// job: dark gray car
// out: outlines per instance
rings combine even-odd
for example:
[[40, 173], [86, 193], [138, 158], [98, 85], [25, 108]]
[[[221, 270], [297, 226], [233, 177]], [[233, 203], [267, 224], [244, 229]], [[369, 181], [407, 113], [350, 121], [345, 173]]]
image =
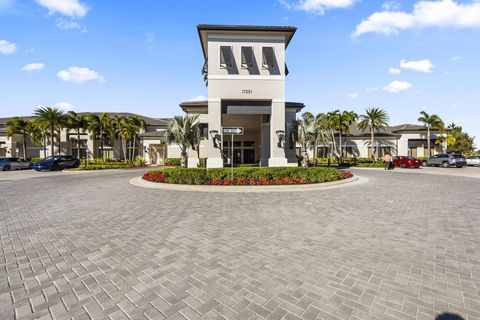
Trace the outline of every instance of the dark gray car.
[[467, 165], [467, 164], [466, 160], [464, 156], [459, 154], [437, 154], [430, 158], [424, 159], [423, 161], [423, 165], [424, 167], [431, 166], [441, 166], [445, 168], [451, 167], [455, 167], [460, 168]]
[[15, 170], [26, 169], [30, 169], [32, 168], [32, 164], [30, 161], [26, 161], [22, 159], [18, 158], [10, 157], [12, 158], [0, 158], [0, 170], [4, 171]]

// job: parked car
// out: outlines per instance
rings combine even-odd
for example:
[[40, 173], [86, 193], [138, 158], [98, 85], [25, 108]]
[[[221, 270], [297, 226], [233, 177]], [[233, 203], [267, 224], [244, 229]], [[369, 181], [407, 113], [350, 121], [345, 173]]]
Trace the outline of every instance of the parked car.
[[55, 171], [72, 168], [78, 168], [81, 162], [76, 158], [72, 156], [66, 155], [60, 155], [58, 156], [50, 156], [44, 159], [33, 164], [33, 169], [37, 171], [48, 170]]
[[0, 170], [7, 171], [14, 170], [27, 169], [31, 169], [33, 164], [29, 161], [24, 160], [19, 158], [10, 157], [8, 158], [0, 158]]
[[460, 154], [438, 154], [434, 156], [423, 160], [423, 166], [441, 166], [445, 168], [447, 168], [453, 166], [460, 168], [467, 165], [467, 164], [466, 160], [464, 156]]
[[480, 166], [480, 156], [476, 155], [478, 156], [473, 156], [466, 158], [467, 165], [470, 166]]
[[405, 168], [418, 168], [422, 166], [422, 162], [418, 159], [410, 156], [397, 156], [393, 158], [393, 164], [398, 167]]

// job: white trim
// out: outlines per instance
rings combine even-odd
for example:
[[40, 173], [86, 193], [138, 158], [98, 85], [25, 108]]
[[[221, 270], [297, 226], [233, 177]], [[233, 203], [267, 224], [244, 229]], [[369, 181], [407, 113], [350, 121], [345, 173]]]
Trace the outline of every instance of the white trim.
[[268, 80], [283, 81], [285, 80], [285, 76], [281, 75], [271, 75], [267, 76], [251, 75], [209, 75], [208, 78], [209, 82], [211, 80]]
[[[264, 35], [257, 35], [249, 34], [245, 35], [237, 34], [239, 35], [233, 34], [230, 33], [233, 31], [216, 31], [217, 34], [213, 34], [209, 33], [207, 38], [209, 41], [212, 40], [229, 40], [229, 41], [233, 39], [236, 40], [243, 40], [247, 41], [252, 40], [279, 40], [283, 41], [285, 40], [285, 36], [271, 35], [270, 36]], [[228, 33], [228, 36], [225, 35]]]

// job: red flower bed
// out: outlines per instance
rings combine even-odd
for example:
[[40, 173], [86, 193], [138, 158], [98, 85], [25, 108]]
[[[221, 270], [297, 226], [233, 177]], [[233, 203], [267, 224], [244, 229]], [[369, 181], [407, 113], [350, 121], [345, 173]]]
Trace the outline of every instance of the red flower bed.
[[[286, 177], [281, 179], [279, 178], [270, 179], [268, 178], [257, 178], [259, 179], [251, 178], [244, 178], [240, 178], [232, 179], [231, 178], [219, 179], [213, 179], [206, 183], [208, 185], [215, 185], [219, 186], [222, 185], [226, 186], [235, 185], [294, 185], [307, 184], [312, 183], [311, 181], [300, 179], [302, 178], [294, 178]], [[167, 173], [152, 172], [148, 172], [143, 175], [143, 179], [149, 181], [159, 183], [165, 183], [168, 176]], [[340, 173], [343, 179], [347, 179], [353, 177], [353, 172], [339, 170], [338, 172]]]
[[149, 181], [159, 183], [164, 183], [167, 176], [166, 174], [150, 172], [143, 174], [143, 179]]
[[352, 178], [353, 177], [353, 173], [352, 172], [339, 170], [338, 172], [341, 174], [342, 174], [344, 180], [345, 179]]

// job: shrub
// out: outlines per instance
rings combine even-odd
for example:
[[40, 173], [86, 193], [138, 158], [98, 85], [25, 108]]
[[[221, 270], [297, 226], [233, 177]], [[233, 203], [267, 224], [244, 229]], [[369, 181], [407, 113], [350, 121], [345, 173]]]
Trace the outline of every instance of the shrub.
[[33, 163], [44, 160], [44, 158], [42, 157], [35, 157], [37, 158], [32, 158], [29, 160]]
[[[156, 174], [165, 176], [161, 179], [166, 183], [196, 185], [268, 185], [316, 183], [326, 182], [340, 180], [349, 177], [334, 168], [312, 168], [290, 167], [281, 168], [259, 167], [251, 167], [247, 168], [234, 168], [233, 173], [233, 180], [230, 168], [209, 169], [199, 168], [192, 168], [188, 169], [182, 168], [168, 168], [163, 171], [151, 171], [150, 174], [154, 175]], [[151, 181], [148, 176], [144, 176], [144, 179]]]
[[179, 158], [166, 158], [165, 161], [165, 166], [181, 167], [181, 159]]

